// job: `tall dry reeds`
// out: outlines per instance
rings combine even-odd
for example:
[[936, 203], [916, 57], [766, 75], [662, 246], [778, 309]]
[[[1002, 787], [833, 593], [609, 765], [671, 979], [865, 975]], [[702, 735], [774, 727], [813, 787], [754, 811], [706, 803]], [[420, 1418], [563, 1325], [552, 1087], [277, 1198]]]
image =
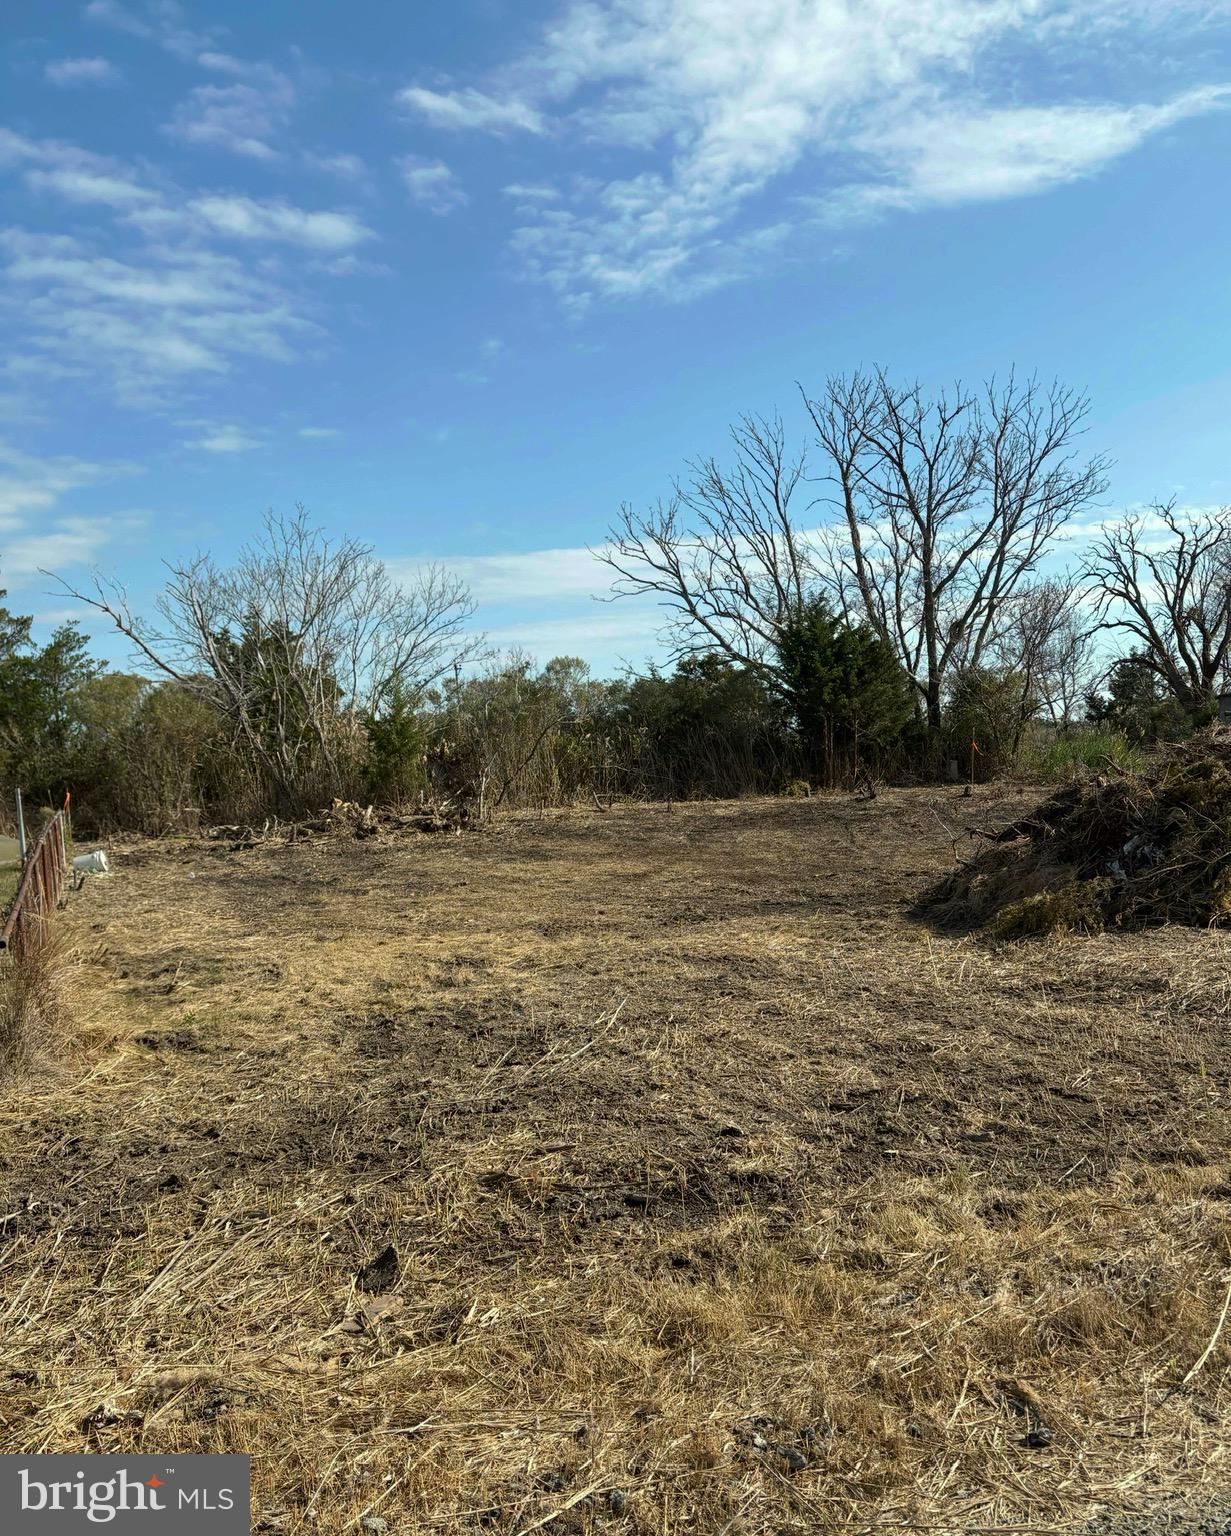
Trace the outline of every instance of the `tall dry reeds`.
[[72, 951], [61, 937], [48, 931], [27, 939], [23, 945], [0, 956], [0, 1079], [13, 1075], [62, 1041], [68, 1029], [72, 980], [75, 967]]

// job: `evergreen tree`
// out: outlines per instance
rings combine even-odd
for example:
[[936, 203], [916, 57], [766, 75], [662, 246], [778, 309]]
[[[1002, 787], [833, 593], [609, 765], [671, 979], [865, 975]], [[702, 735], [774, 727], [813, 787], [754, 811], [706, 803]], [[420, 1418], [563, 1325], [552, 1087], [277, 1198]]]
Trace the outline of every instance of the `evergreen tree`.
[[827, 771], [869, 749], [885, 750], [895, 744], [916, 719], [916, 707], [910, 683], [892, 648], [868, 625], [850, 625], [830, 612], [823, 602], [814, 598], [780, 627], [775, 647], [789, 705], [803, 739]]

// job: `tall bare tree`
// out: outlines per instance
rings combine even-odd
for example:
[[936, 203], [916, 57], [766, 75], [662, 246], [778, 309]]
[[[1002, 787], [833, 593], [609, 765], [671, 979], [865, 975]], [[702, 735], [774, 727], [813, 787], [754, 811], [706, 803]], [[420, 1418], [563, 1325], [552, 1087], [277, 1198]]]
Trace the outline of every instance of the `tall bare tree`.
[[1208, 706], [1231, 661], [1231, 508], [1194, 512], [1179, 509], [1169, 501], [1106, 528], [1094, 543], [1084, 568], [1097, 593], [1100, 626], [1132, 635], [1138, 653], [1179, 702], [1192, 709]]
[[1089, 410], [1086, 396], [1055, 383], [992, 381], [976, 394], [958, 386], [929, 400], [918, 385], [900, 386], [879, 370], [830, 380], [819, 399], [804, 398], [820, 444], [827, 454], [844, 525], [829, 541], [834, 590], [842, 609], [868, 621], [894, 646], [920, 697], [930, 728], [939, 726], [946, 680], [956, 667], [978, 667], [1001, 630], [1008, 606], [1029, 580], [1060, 529], [1106, 489], [1106, 460], [1079, 462], [1075, 447]]
[[605, 546], [594, 553], [616, 572], [615, 595], [654, 594], [669, 611], [668, 631], [679, 657], [716, 651], [759, 672], [774, 687], [781, 686], [771, 649], [785, 619], [799, 612], [816, 580], [815, 549], [792, 505], [805, 473], [805, 457], [788, 454], [781, 420], [745, 417], [731, 430], [735, 460], [728, 470], [711, 457], [689, 463], [687, 477], [674, 483], [671, 496], [643, 514], [625, 504]]
[[289, 519], [269, 513], [259, 536], [226, 568], [207, 555], [168, 565], [168, 579], [156, 605], [160, 622], [149, 624], [133, 614], [123, 590], [96, 577], [92, 594], [66, 588], [75, 597], [107, 616], [154, 670], [207, 698], [231, 727], [237, 743], [276, 794], [280, 807], [295, 811], [310, 809], [312, 797], [345, 783], [365, 716], [378, 712], [396, 690], [413, 693], [432, 684], [469, 648], [464, 627], [474, 608], [464, 584], [437, 566], [426, 567], [407, 587], [396, 582], [369, 546], [349, 537], [331, 543], [299, 507]]
[[1016, 756], [1030, 720], [1041, 714], [1061, 731], [1072, 723], [1092, 679], [1093, 640], [1089, 614], [1080, 607], [1084, 589], [1076, 579], [1066, 575], [1024, 585], [1004, 604], [994, 643], [983, 651], [986, 660], [992, 664], [1001, 683], [1011, 683], [1017, 698], [1009, 755]]
[[1083, 607], [1084, 587], [1078, 580], [1066, 574], [1029, 585], [1013, 600], [1000, 646], [1004, 663], [1020, 668], [1029, 690], [1052, 725], [1062, 730], [1074, 723], [1094, 677], [1094, 639], [1090, 613]]

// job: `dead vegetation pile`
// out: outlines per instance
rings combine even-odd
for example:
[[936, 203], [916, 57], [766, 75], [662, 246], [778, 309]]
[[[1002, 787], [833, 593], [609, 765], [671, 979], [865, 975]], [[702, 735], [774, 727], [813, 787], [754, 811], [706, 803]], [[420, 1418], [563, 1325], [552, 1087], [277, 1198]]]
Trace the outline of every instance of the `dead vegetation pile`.
[[1140, 773], [1100, 776], [1063, 788], [1027, 815], [994, 832], [968, 829], [991, 844], [927, 892], [923, 905], [930, 915], [986, 927], [998, 937], [1025, 937], [1064, 929], [1092, 934], [1107, 927], [1140, 928], [1175, 922], [1193, 926], [1217, 926], [1231, 921], [1231, 730], [1215, 727], [1166, 752]]
[[296, 821], [267, 820], [259, 831], [250, 826], [227, 824], [211, 825], [207, 834], [210, 839], [226, 843], [237, 849], [251, 847], [266, 841], [297, 842], [320, 836], [351, 836], [361, 839], [388, 833], [420, 832], [427, 833], [457, 833], [470, 822], [470, 811], [467, 803], [451, 799], [424, 801], [412, 808], [380, 807], [336, 799], [316, 816]]

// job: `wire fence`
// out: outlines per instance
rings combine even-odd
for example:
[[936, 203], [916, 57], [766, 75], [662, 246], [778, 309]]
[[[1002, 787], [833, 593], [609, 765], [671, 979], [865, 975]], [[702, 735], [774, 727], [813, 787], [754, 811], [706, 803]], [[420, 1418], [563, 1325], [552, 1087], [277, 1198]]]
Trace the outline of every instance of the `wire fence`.
[[66, 814], [59, 810], [44, 827], [25, 858], [17, 890], [0, 931], [0, 949], [19, 955], [45, 941], [51, 918], [59, 903], [64, 889], [68, 868]]

